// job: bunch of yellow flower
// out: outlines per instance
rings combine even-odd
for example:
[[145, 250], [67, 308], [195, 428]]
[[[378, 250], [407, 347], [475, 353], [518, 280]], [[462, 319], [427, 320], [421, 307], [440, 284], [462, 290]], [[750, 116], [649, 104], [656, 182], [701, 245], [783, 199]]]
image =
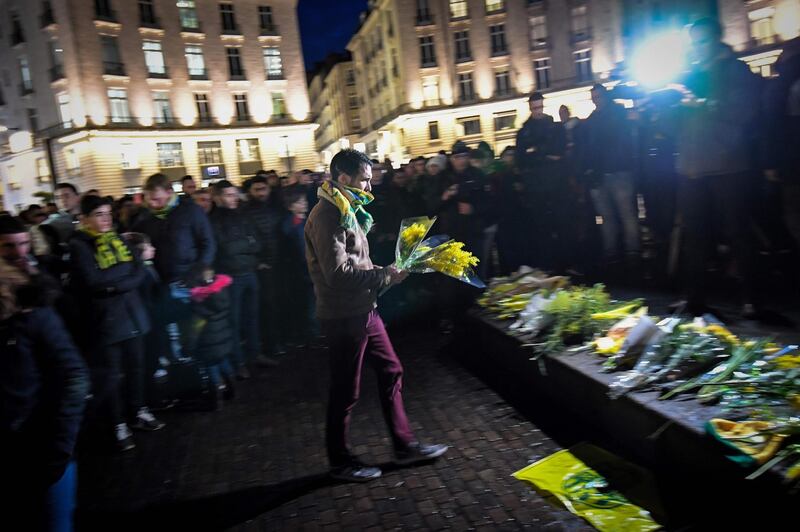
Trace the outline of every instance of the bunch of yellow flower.
[[478, 264], [479, 259], [470, 252], [463, 249], [464, 243], [456, 241], [450, 241], [439, 246], [432, 251], [429, 256], [422, 260], [424, 265], [438, 272], [457, 278], [462, 278], [467, 274], [470, 269]]
[[401, 238], [403, 245], [410, 248], [422, 239], [427, 234], [428, 228], [421, 223], [416, 222], [410, 225], [401, 231]]

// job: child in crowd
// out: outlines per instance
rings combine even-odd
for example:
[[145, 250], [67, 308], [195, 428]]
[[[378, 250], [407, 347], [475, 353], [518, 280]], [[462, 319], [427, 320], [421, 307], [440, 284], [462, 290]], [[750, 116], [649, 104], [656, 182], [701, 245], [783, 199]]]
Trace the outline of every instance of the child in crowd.
[[282, 197], [286, 213], [281, 223], [283, 275], [284, 284], [285, 332], [290, 344], [297, 346], [304, 346], [315, 332], [314, 303], [313, 288], [306, 264], [304, 228], [308, 211], [308, 202], [305, 189], [299, 186], [291, 186], [283, 190]]
[[212, 267], [202, 265], [190, 271], [185, 281], [190, 293], [192, 310], [192, 318], [182, 334], [185, 341], [185, 350], [191, 356], [205, 364], [211, 380], [215, 387], [219, 398], [228, 400], [234, 397], [233, 370], [229, 358], [232, 353], [234, 338], [229, 324], [230, 301], [229, 288], [232, 282], [231, 277], [222, 274], [216, 275]]

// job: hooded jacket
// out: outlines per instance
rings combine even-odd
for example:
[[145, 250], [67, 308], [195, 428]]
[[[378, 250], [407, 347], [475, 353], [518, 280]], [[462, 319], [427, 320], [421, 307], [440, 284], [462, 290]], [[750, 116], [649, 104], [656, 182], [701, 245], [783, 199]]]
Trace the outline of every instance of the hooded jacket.
[[257, 230], [250, 217], [245, 214], [241, 208], [233, 209], [218, 207], [209, 216], [217, 247], [215, 263], [215, 270], [221, 273], [236, 276], [254, 272], [258, 264], [260, 248]]

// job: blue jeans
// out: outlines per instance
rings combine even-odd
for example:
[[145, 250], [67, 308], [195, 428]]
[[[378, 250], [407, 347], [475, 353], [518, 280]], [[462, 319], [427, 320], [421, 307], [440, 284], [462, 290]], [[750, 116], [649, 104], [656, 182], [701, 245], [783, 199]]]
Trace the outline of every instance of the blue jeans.
[[604, 255], [606, 259], [611, 259], [616, 257], [618, 253], [618, 237], [621, 224], [624, 240], [624, 252], [631, 254], [638, 253], [640, 249], [639, 228], [635, 203], [633, 176], [631, 172], [616, 172], [604, 174], [599, 186], [591, 190], [591, 197], [597, 213], [604, 219], [601, 227], [603, 242]]
[[226, 358], [216, 364], [210, 364], [206, 366], [209, 374], [209, 377], [213, 385], [217, 387], [223, 383], [222, 374], [229, 378], [233, 376], [233, 370], [230, 361]]
[[[234, 366], [241, 366], [247, 361], [254, 361], [261, 349], [261, 345], [259, 325], [259, 310], [258, 299], [259, 295], [258, 280], [255, 273], [249, 273], [242, 275], [233, 276], [233, 282], [231, 286], [231, 297], [230, 320], [234, 341], [231, 360]], [[243, 350], [242, 345], [243, 339], [245, 344]]]

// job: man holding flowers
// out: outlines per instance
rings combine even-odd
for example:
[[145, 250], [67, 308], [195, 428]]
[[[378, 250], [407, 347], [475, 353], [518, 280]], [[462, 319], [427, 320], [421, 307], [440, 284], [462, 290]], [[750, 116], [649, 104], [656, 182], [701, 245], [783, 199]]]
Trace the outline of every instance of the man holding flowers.
[[330, 351], [331, 382], [327, 417], [326, 442], [332, 477], [348, 481], [361, 482], [381, 477], [381, 469], [364, 465], [350, 452], [347, 441], [351, 412], [359, 397], [362, 364], [367, 357], [377, 373], [383, 414], [391, 433], [397, 463], [406, 464], [437, 458], [446, 452], [448, 446], [419, 444], [412, 432], [406, 415], [401, 393], [403, 369], [376, 309], [376, 300], [379, 292], [389, 286], [402, 282], [409, 274], [392, 266], [376, 267], [370, 259], [367, 235], [373, 223], [372, 216], [363, 208], [373, 200], [371, 192], [371, 162], [365, 154], [348, 148], [336, 154], [330, 164], [331, 180], [323, 183], [318, 192], [320, 200], [309, 215], [305, 229], [306, 257], [317, 300], [317, 314]]

